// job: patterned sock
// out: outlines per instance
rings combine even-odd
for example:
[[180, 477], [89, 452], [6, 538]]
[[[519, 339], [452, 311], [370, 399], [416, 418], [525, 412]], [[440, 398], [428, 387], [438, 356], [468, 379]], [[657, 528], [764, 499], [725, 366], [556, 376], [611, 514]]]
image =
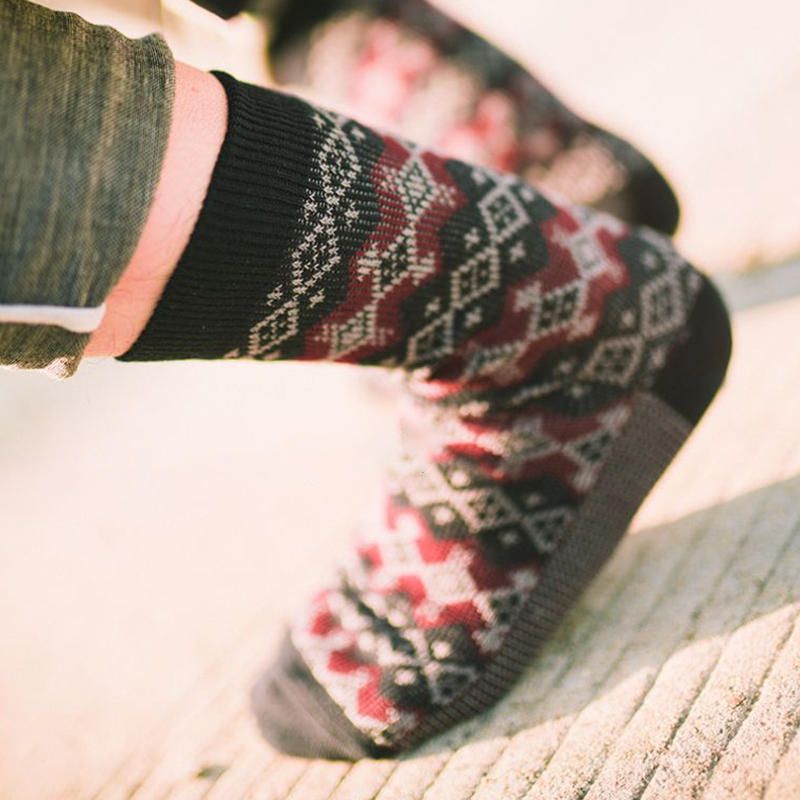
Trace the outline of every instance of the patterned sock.
[[295, 754], [352, 758], [398, 752], [485, 708], [504, 693], [614, 547], [635, 510], [722, 382], [729, 350], [727, 315], [713, 288], [650, 229], [633, 230], [606, 214], [556, 204], [515, 177], [449, 160], [293, 98], [219, 75], [229, 97], [230, 125], [195, 232], [152, 318], [125, 360], [188, 358], [318, 359], [401, 368], [407, 380], [406, 448], [381, 509], [366, 524], [352, 557], [294, 623], [277, 663], [254, 692], [263, 733], [280, 748]]
[[563, 195], [572, 202], [599, 207], [635, 224], [647, 225], [670, 235], [677, 226], [679, 210], [672, 190], [653, 164], [627, 142], [577, 116], [523, 67], [482, 38], [464, 28], [424, 0], [316, 0], [312, 3], [288, 3], [279, 19], [273, 50], [274, 73], [282, 83], [298, 85], [323, 101], [371, 125], [390, 130], [461, 159], [517, 174], [543, 190]]

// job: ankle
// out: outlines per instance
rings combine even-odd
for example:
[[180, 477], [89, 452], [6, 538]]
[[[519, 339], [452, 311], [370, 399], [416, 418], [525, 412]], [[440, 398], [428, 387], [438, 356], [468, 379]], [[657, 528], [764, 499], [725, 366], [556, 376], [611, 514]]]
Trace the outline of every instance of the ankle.
[[129, 349], [145, 327], [190, 237], [201, 209], [226, 129], [227, 121], [227, 102], [224, 90], [212, 75], [179, 63], [176, 67], [176, 83], [173, 115], [166, 152], [157, 190], [137, 246], [121, 278], [106, 300], [106, 312], [103, 322], [93, 334], [85, 352], [87, 356], [119, 356]]

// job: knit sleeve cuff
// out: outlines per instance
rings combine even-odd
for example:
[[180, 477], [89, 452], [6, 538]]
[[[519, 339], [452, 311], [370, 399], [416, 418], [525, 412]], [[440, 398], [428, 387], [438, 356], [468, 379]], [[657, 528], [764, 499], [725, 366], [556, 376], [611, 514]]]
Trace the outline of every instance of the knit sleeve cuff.
[[[0, 206], [0, 301], [1, 306], [98, 310], [120, 277], [138, 242], [155, 192], [168, 139], [174, 91], [174, 61], [165, 41], [157, 34], [133, 41], [108, 26], [91, 25], [76, 14], [57, 12], [20, 0], [0, 2], [0, 97], [7, 112], [0, 116], [0, 148], [12, 157], [0, 160], [0, 176], [5, 200]], [[35, 314], [29, 323], [0, 323], [0, 364], [29, 368], [53, 367], [62, 374], [74, 372], [89, 336], [56, 324], [43, 325]]]

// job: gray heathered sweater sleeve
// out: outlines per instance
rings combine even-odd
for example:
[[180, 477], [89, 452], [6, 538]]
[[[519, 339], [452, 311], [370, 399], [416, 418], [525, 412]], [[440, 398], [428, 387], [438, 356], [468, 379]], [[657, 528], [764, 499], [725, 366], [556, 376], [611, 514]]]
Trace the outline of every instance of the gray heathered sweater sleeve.
[[[174, 62], [165, 41], [156, 35], [132, 41], [110, 27], [92, 25], [75, 14], [55, 12], [24, 0], [0, 0], [0, 295], [0, 306], [35, 305], [86, 308], [101, 306], [128, 262], [140, 235], [154, 193], [168, 137], [174, 90]], [[63, 376], [74, 373], [90, 336], [53, 325], [0, 324], [0, 364], [26, 368], [44, 368]]]

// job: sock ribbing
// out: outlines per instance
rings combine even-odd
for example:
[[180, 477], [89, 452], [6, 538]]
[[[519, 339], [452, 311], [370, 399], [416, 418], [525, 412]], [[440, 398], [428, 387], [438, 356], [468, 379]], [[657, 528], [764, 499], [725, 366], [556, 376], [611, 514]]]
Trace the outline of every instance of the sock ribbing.
[[302, 101], [287, 95], [240, 83], [224, 73], [214, 73], [226, 90], [229, 107], [228, 130], [211, 178], [210, 186], [192, 236], [145, 331], [120, 360], [160, 360], [194, 358], [223, 358], [239, 341], [242, 329], [260, 318], [264, 299], [281, 282], [280, 266], [285, 262], [311, 177], [315, 148], [313, 124]]

